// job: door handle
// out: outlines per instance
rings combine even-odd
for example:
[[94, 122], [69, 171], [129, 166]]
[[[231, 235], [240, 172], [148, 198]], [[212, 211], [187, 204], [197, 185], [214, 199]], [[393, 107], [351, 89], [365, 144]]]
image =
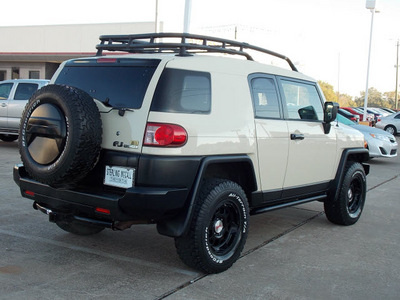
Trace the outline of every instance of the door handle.
[[292, 133], [290, 136], [291, 140], [302, 140], [304, 139], [304, 135], [302, 134], [296, 134]]
[[1, 106], [2, 107], [6, 107], [8, 105], [6, 103], [2, 103]]

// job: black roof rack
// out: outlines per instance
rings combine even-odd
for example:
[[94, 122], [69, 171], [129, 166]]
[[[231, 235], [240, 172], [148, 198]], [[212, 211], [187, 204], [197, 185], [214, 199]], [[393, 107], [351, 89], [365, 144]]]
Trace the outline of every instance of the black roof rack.
[[97, 56], [103, 56], [103, 50], [110, 51], [119, 51], [133, 53], [177, 53], [181, 56], [188, 56], [194, 53], [214, 52], [245, 56], [249, 60], [253, 60], [249, 53], [244, 50], [248, 49], [253, 50], [280, 58], [286, 61], [294, 72], [298, 70], [289, 58], [283, 55], [263, 48], [240, 42], [213, 37], [186, 33], [149, 33], [147, 34], [119, 35], [103, 35], [99, 38], [101, 43], [96, 46], [97, 52]]

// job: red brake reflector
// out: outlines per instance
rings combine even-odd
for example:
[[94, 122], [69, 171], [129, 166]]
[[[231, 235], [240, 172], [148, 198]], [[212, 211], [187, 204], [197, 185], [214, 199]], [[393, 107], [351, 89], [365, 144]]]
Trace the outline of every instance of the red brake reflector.
[[110, 215], [110, 210], [105, 208], [96, 207], [95, 211], [97, 212], [106, 214]]
[[98, 60], [97, 58], [97, 63], [113, 63], [117, 62], [117, 59], [115, 58], [99, 58]]
[[34, 197], [35, 195], [36, 194], [32, 191], [26, 190], [24, 192], [26, 195]]

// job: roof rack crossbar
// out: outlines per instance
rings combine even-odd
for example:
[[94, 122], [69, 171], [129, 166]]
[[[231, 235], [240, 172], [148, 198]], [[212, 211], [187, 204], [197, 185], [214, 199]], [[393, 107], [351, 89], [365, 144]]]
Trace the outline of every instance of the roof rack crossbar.
[[253, 60], [252, 56], [245, 50], [249, 49], [285, 60], [293, 71], [297, 71], [297, 69], [289, 58], [281, 54], [259, 47], [245, 43], [224, 39], [207, 36], [184, 33], [150, 33], [148, 34], [122, 35], [104, 35], [100, 36], [100, 44], [96, 45], [97, 51], [97, 56], [102, 56], [104, 51], [119, 51], [131, 53], [177, 53], [181, 56], [189, 56], [193, 53], [215, 52], [236, 55], [240, 55], [245, 57], [249, 60]]

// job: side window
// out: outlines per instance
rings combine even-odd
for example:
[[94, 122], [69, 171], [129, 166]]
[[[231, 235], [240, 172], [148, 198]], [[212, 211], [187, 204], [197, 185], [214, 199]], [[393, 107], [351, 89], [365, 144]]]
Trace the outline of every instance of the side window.
[[280, 118], [281, 116], [278, 97], [274, 80], [271, 78], [259, 77], [257, 78], [253, 78], [250, 83], [251, 87], [254, 108], [255, 112], [255, 116], [261, 118]]
[[15, 93], [14, 99], [17, 100], [26, 100], [30, 99], [33, 94], [38, 88], [38, 84], [28, 83], [19, 83]]
[[400, 114], [398, 114], [393, 118], [396, 119], [400, 119]]
[[152, 111], [180, 113], [196, 113], [198, 114], [209, 113], [211, 109], [211, 79], [209, 73], [174, 69], [165, 69], [161, 76], [154, 95], [151, 108]]
[[13, 85], [13, 83], [3, 83], [5, 84], [0, 84], [0, 100], [4, 100], [8, 99], [10, 93]]
[[281, 80], [282, 88], [285, 100], [289, 119], [308, 120], [323, 120], [323, 106], [319, 94], [315, 85], [311, 84], [294, 81], [285, 80]]

